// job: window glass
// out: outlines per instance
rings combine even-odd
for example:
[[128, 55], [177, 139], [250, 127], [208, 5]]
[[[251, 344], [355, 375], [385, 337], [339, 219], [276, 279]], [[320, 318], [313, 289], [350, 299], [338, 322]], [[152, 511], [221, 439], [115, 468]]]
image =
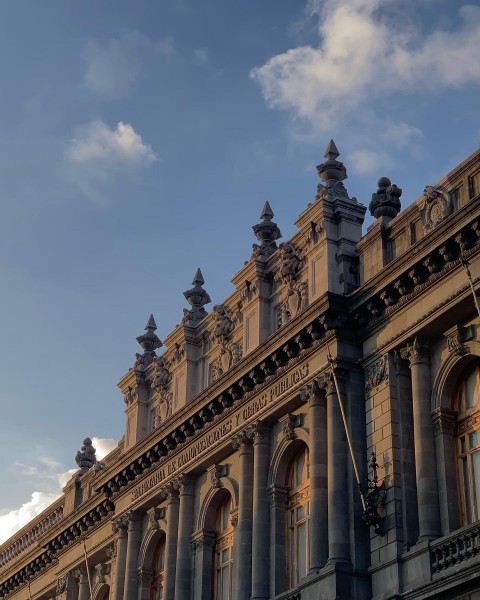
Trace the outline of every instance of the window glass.
[[213, 596], [214, 600], [232, 600], [232, 565], [233, 543], [233, 528], [231, 524], [230, 514], [231, 508], [231, 499], [229, 495], [218, 509], [216, 521], [216, 531], [217, 535], [214, 553], [214, 585]]

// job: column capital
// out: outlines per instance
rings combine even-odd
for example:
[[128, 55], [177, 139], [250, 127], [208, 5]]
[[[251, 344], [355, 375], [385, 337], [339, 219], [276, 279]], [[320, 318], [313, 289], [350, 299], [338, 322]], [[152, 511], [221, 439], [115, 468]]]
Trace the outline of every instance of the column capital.
[[217, 535], [215, 531], [207, 529], [201, 529], [193, 534], [191, 543], [190, 547], [192, 554], [194, 554], [201, 549], [205, 549], [209, 551], [213, 551]]
[[162, 499], [167, 499], [169, 504], [177, 499], [178, 499], [179, 492], [177, 488], [175, 488], [172, 481], [160, 487], [160, 495]]
[[87, 572], [84, 563], [73, 570], [73, 575], [74, 579], [81, 583], [85, 582], [87, 578]]
[[112, 520], [112, 528], [113, 532], [117, 534], [118, 537], [126, 537], [129, 523], [129, 519], [126, 513], [117, 518]]
[[319, 403], [326, 393], [329, 385], [333, 385], [333, 379], [331, 373], [325, 373], [315, 378], [302, 387], [300, 391], [300, 396], [302, 400], [309, 403], [309, 405], [314, 405]]
[[253, 435], [249, 427], [247, 427], [239, 432], [239, 433], [232, 437], [231, 442], [234, 450], [239, 450], [241, 451], [252, 446], [253, 442]]
[[442, 434], [454, 435], [455, 431], [457, 416], [457, 412], [452, 410], [440, 407], [435, 409], [432, 413], [432, 420], [434, 431], [435, 436]]
[[400, 349], [400, 356], [404, 359], [410, 361], [410, 367], [419, 364], [428, 364], [430, 363], [428, 352], [429, 348], [428, 343], [418, 338], [414, 338], [412, 342], [409, 343], [404, 347]]
[[269, 486], [268, 490], [270, 506], [272, 508], [285, 508], [287, 503], [288, 495], [288, 487], [279, 485], [273, 484]]
[[249, 431], [249, 435], [253, 440], [254, 446], [262, 443], [267, 445], [270, 441], [270, 437], [271, 425], [265, 422], [261, 421], [256, 421], [248, 427]]
[[124, 515], [128, 522], [128, 530], [129, 532], [138, 530], [139, 526], [141, 526], [141, 523], [143, 516], [135, 511], [131, 510], [124, 513]]
[[194, 479], [192, 476], [185, 473], [181, 473], [176, 477], [172, 480], [172, 485], [174, 490], [178, 490], [180, 496], [187, 494], [192, 494], [193, 492]]

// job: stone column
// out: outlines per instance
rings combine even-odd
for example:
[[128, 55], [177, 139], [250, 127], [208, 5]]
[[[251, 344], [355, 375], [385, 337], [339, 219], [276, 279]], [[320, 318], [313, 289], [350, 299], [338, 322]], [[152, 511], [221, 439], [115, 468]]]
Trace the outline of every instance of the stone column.
[[328, 546], [329, 552], [328, 563], [333, 564], [350, 562], [349, 543], [349, 517], [348, 494], [347, 459], [348, 450], [345, 431], [340, 409], [339, 402], [333, 379], [329, 377], [326, 383], [327, 387], [327, 431], [328, 473]]
[[461, 526], [459, 516], [458, 506], [457, 481], [457, 466], [452, 458], [456, 455], [455, 438], [456, 415], [455, 411], [444, 408], [436, 408], [433, 413], [433, 424], [435, 440], [437, 463], [437, 472], [439, 487], [440, 517], [442, 534], [445, 535], [457, 529]]
[[326, 387], [328, 380], [323, 378], [308, 386], [304, 393], [308, 402], [308, 412], [310, 435], [310, 450], [309, 454], [310, 466], [310, 522], [309, 526], [310, 534], [310, 572], [315, 572], [324, 567], [328, 557], [328, 471], [327, 456], [327, 418]]
[[125, 514], [120, 517], [112, 521], [112, 527], [113, 531], [116, 535], [116, 547], [115, 570], [112, 600], [123, 600], [126, 562], [128, 520]]
[[90, 593], [87, 573], [85, 565], [77, 569], [74, 574], [75, 577], [78, 581], [78, 600], [90, 600]]
[[254, 465], [253, 507], [252, 542], [252, 600], [269, 600], [269, 581], [266, 575], [269, 571], [270, 527], [269, 501], [267, 488], [270, 459], [270, 426], [258, 422], [253, 425], [252, 430], [253, 435]]
[[288, 494], [288, 487], [273, 484], [269, 489], [270, 511], [270, 597], [273, 598], [285, 590], [285, 570], [281, 567], [286, 564], [286, 509]]
[[212, 583], [215, 576], [213, 572], [213, 551], [215, 546], [216, 532], [212, 530], [203, 529], [196, 532], [193, 537], [192, 545], [192, 549], [194, 553], [195, 567], [194, 598], [200, 600], [210, 600], [212, 596]]
[[240, 466], [239, 490], [238, 525], [235, 533], [234, 546], [234, 562], [233, 597], [237, 600], [250, 600], [251, 594], [252, 568], [252, 513], [253, 491], [253, 453], [251, 433], [247, 428], [232, 439], [233, 448], [239, 450]]
[[123, 600], [137, 600], [138, 594], [137, 568], [138, 558], [142, 536], [142, 517], [135, 512], [131, 511], [126, 514], [128, 521], [128, 530], [125, 573], [124, 593]]
[[194, 483], [190, 476], [183, 474], [174, 480], [173, 485], [179, 492], [179, 522], [177, 544], [177, 550], [174, 600], [190, 600], [192, 572], [191, 541], [193, 531], [194, 513]]
[[167, 500], [167, 505], [166, 518], [167, 524], [166, 528], [165, 553], [164, 590], [164, 600], [174, 600], [175, 592], [176, 565], [177, 551], [178, 521], [179, 523], [179, 503], [178, 490], [174, 489], [173, 484], [168, 484], [162, 491]]
[[431, 409], [431, 396], [430, 367], [427, 346], [421, 344], [417, 338], [413, 342], [401, 350], [402, 358], [409, 359], [412, 381], [413, 419], [414, 430], [415, 462], [419, 527], [419, 542], [435, 538], [440, 535], [440, 525], [438, 495], [437, 468]]

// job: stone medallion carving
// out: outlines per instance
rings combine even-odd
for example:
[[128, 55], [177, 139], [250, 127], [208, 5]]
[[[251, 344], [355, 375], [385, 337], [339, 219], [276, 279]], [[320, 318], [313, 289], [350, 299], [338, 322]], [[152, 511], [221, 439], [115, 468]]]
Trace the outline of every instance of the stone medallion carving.
[[424, 198], [420, 210], [423, 226], [426, 232], [430, 231], [439, 225], [444, 220], [448, 217], [452, 210], [452, 204], [448, 193], [440, 187], [436, 187], [427, 185], [424, 190]]
[[295, 317], [299, 311], [306, 307], [308, 303], [308, 288], [306, 283], [299, 281], [300, 275], [305, 263], [302, 250], [292, 243], [284, 243], [280, 245], [280, 268], [278, 276], [281, 281], [286, 285], [287, 289], [286, 297], [280, 306], [279, 315], [279, 326], [289, 322], [291, 318]]

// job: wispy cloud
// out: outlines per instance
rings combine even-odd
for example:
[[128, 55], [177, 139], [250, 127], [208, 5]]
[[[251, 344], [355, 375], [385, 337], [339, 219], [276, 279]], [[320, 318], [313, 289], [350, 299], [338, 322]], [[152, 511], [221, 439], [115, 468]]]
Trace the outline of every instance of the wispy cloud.
[[305, 46], [291, 49], [270, 59], [266, 64], [252, 70], [251, 76], [260, 86], [265, 99], [271, 108], [291, 109], [300, 117], [307, 118], [325, 128], [345, 115], [345, 110], [350, 111], [368, 100], [399, 92], [403, 93], [421, 88], [433, 90], [439, 87], [458, 86], [473, 82], [480, 83], [480, 7], [465, 5], [459, 10], [460, 22], [457, 28], [449, 31], [439, 30], [420, 37], [415, 29], [396, 29], [394, 19], [389, 19], [384, 8], [390, 4], [377, 0], [317, 0], [309, 3], [310, 13], [319, 19], [319, 47]]
[[[68, 469], [59, 461], [46, 454], [36, 454], [38, 465], [26, 465], [17, 461], [13, 466], [23, 477], [32, 479], [32, 487], [40, 484], [43, 489], [32, 493], [31, 498], [18, 509], [11, 510], [0, 507], [0, 544], [7, 539], [45, 509], [61, 495], [61, 490], [71, 478], [78, 469]], [[101, 460], [118, 445], [114, 439], [93, 437], [91, 442], [96, 449], [97, 460]]]
[[87, 89], [108, 99], [124, 96], [131, 92], [138, 80], [143, 75], [142, 56], [146, 53], [155, 53], [165, 57], [174, 55], [174, 47], [173, 38], [169, 36], [153, 42], [146, 36], [136, 31], [131, 31], [120, 37], [111, 39], [103, 43], [91, 39], [85, 46], [85, 56], [87, 67], [83, 79], [83, 83]]

